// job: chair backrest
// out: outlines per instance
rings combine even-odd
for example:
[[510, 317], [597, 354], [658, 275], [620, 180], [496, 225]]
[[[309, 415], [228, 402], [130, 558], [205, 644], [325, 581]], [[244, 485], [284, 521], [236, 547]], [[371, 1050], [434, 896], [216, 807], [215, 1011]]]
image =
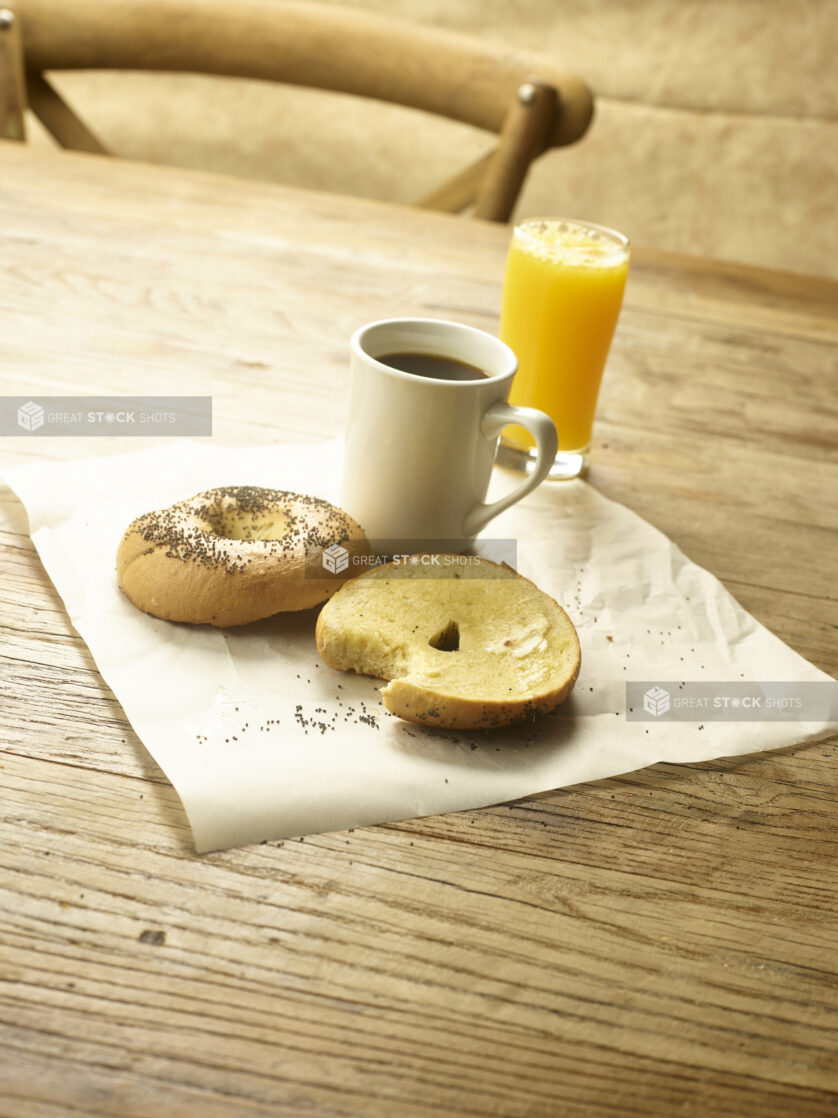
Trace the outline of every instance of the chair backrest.
[[254, 78], [352, 94], [419, 109], [497, 133], [498, 148], [416, 203], [454, 212], [472, 205], [475, 216], [504, 221], [509, 218], [531, 161], [544, 150], [572, 143], [585, 133], [594, 110], [591, 93], [581, 79], [549, 60], [478, 41], [467, 36], [319, 3], [267, 3], [263, 0], [77, 0], [13, 0], [21, 28], [29, 106], [62, 146], [104, 153], [104, 147], [52, 87], [44, 72], [78, 69], [158, 70]]

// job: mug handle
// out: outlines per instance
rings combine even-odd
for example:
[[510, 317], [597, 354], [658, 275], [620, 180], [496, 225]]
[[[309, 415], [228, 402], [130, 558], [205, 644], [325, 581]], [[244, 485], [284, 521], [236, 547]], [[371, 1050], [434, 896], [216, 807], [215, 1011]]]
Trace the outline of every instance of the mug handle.
[[467, 515], [464, 527], [465, 536], [469, 538], [477, 535], [490, 520], [528, 494], [542, 482], [553, 465], [558, 451], [558, 437], [554, 423], [547, 414], [536, 409], [520, 407], [503, 402], [495, 402], [484, 415], [481, 424], [482, 434], [489, 439], [495, 439], [504, 427], [511, 424], [524, 426], [536, 440], [537, 457], [533, 473], [523, 482], [509, 493], [491, 504], [479, 503]]

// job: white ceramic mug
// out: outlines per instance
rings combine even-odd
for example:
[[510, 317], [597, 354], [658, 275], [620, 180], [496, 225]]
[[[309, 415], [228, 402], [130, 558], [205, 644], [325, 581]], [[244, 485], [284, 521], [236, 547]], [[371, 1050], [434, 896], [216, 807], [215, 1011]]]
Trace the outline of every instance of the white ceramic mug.
[[[341, 504], [357, 520], [372, 541], [414, 541], [394, 550], [462, 550], [498, 514], [533, 490], [546, 476], [557, 454], [557, 434], [551, 418], [539, 411], [506, 403], [517, 365], [515, 354], [497, 338], [470, 326], [444, 320], [401, 318], [375, 321], [358, 329], [351, 339], [351, 385]], [[495, 502], [484, 504], [500, 431], [512, 422], [528, 429], [537, 441], [536, 467], [523, 483]], [[447, 358], [473, 366], [483, 374], [475, 379], [452, 381], [401, 371], [377, 359], [398, 353], [423, 354]]]

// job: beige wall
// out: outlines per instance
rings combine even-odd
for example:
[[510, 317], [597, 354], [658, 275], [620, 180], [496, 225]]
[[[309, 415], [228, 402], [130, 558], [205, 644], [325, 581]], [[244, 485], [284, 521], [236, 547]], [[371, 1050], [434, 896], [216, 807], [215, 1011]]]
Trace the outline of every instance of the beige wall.
[[[838, 277], [838, 86], [834, 61], [838, 48], [838, 4], [833, 0], [434, 0], [346, 0], [351, 6], [436, 24], [547, 53], [584, 76], [596, 93], [598, 111], [588, 136], [574, 147], [550, 153], [533, 169], [517, 214], [560, 213], [616, 225], [638, 243]], [[419, 113], [308, 91], [192, 76], [67, 74], [57, 83], [107, 144], [124, 156], [203, 167], [408, 202], [488, 147], [491, 139], [464, 126], [431, 120]], [[34, 126], [31, 143], [51, 142]]]

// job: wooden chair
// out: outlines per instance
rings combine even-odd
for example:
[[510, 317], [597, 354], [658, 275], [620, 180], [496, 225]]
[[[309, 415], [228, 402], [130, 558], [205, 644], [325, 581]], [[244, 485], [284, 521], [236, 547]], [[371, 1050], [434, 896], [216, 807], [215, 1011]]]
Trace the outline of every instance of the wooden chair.
[[23, 141], [26, 137], [25, 132], [24, 110], [26, 106], [26, 100], [21, 42], [19, 24], [13, 12], [6, 8], [0, 8], [0, 139]]
[[592, 95], [582, 80], [546, 59], [481, 42], [464, 35], [406, 23], [334, 6], [293, 2], [270, 5], [260, 0], [39, 0], [13, 0], [21, 28], [29, 106], [57, 141], [66, 148], [104, 153], [104, 147], [51, 85], [45, 72], [98, 68], [202, 73], [269, 80], [362, 96], [418, 109], [492, 131], [500, 137], [494, 150], [415, 203], [456, 213], [471, 206], [474, 216], [497, 221], [508, 221], [532, 160], [549, 148], [570, 144], [585, 134], [593, 112]]

